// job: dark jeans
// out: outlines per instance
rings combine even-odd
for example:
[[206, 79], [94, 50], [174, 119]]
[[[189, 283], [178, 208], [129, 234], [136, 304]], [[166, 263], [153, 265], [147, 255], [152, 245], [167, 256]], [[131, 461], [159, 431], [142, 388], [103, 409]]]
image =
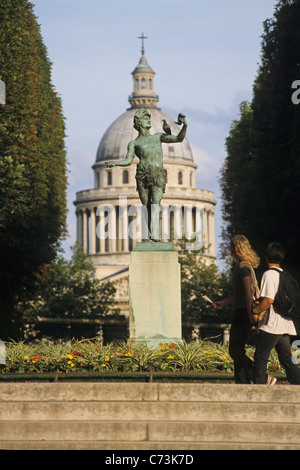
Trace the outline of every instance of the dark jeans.
[[230, 333], [229, 346], [229, 353], [234, 362], [234, 370], [235, 382], [238, 384], [250, 384], [253, 379], [253, 361], [246, 355], [245, 348], [247, 341], [247, 339], [251, 331], [252, 325], [249, 319], [248, 314], [246, 309], [238, 309], [234, 310]]
[[279, 335], [268, 333], [260, 329], [257, 339], [256, 349], [254, 357], [254, 382], [257, 384], [265, 384], [267, 380], [267, 365], [271, 351], [275, 346], [280, 363], [284, 368], [286, 372], [287, 378], [290, 384], [300, 384], [300, 369], [298, 365], [293, 363], [292, 360], [290, 336], [285, 334], [283, 335]]

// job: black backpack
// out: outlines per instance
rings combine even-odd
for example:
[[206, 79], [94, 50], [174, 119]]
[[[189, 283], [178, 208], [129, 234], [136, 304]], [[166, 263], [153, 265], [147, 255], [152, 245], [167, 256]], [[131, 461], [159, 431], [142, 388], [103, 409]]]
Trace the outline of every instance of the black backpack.
[[299, 285], [297, 281], [289, 272], [280, 270], [273, 267], [269, 269], [276, 270], [280, 275], [279, 285], [277, 293], [276, 293], [273, 305], [275, 312], [280, 314], [283, 318], [294, 319], [300, 316], [300, 290]]

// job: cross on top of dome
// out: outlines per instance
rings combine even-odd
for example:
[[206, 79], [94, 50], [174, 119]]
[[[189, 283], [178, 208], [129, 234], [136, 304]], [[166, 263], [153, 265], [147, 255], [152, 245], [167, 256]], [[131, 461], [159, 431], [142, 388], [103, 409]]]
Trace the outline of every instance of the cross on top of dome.
[[142, 45], [141, 52], [143, 56], [145, 51], [144, 46], [144, 39], [148, 39], [148, 37], [144, 36], [144, 33], [141, 33], [143, 34], [139, 37], [137, 38], [140, 39], [141, 39], [142, 43]]

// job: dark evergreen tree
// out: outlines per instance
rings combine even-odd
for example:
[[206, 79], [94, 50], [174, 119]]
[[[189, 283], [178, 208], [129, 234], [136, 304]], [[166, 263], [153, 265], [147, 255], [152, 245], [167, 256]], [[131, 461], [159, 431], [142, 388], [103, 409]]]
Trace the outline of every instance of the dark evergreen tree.
[[64, 139], [65, 133], [61, 102], [51, 83], [51, 67], [31, 3], [27, 0], [0, 0], [0, 79], [4, 81], [6, 86], [6, 105], [0, 105], [0, 280], [0, 335], [2, 339], [14, 334], [12, 329], [14, 307], [21, 297], [23, 290], [27, 292], [34, 287], [35, 274], [44, 263], [49, 263], [55, 256], [60, 241], [65, 232], [66, 204], [66, 160]]
[[227, 141], [227, 157], [221, 173], [221, 183], [223, 195], [223, 218], [227, 225], [224, 230], [227, 234], [226, 241], [237, 233], [244, 233], [262, 257], [265, 245], [271, 241], [277, 240], [283, 244], [287, 252], [287, 261], [289, 265], [300, 266], [300, 253], [298, 248], [300, 237], [299, 208], [300, 204], [300, 105], [295, 105], [292, 101], [292, 83], [300, 78], [300, 0], [280, 0], [275, 7], [274, 18], [264, 21], [264, 32], [262, 38], [262, 58], [253, 89], [253, 99], [248, 110], [244, 107], [239, 121], [234, 123]]
[[230, 240], [233, 234], [248, 232], [250, 223], [250, 217], [251, 205], [248, 200], [250, 181], [252, 174], [251, 170], [252, 158], [251, 150], [252, 138], [252, 126], [253, 113], [249, 103], [243, 102], [240, 106], [240, 119], [232, 123], [229, 136], [226, 140], [227, 157], [221, 171], [220, 182], [222, 190], [223, 202], [223, 219], [226, 223], [226, 228], [223, 229], [222, 234], [223, 245], [222, 250], [227, 257]]

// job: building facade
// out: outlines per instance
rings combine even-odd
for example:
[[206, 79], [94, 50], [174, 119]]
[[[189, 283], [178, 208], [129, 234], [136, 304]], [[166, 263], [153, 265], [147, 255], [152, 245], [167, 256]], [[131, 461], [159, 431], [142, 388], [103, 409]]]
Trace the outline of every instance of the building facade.
[[[151, 115], [151, 134], [163, 131], [164, 120], [170, 126], [172, 134], [178, 134], [180, 128], [171, 117], [164, 113], [158, 106], [159, 97], [155, 94], [154, 83], [155, 73], [148, 64], [143, 47], [139, 63], [132, 73], [133, 79], [133, 91], [129, 98], [130, 107], [111, 124], [101, 139], [96, 156], [96, 160], [92, 168], [94, 172], [94, 188], [77, 192], [75, 201], [77, 221], [77, 239], [88, 253], [94, 264], [97, 278], [111, 280], [117, 289], [116, 302], [122, 314], [128, 315], [129, 311], [128, 270], [130, 254], [136, 242], [145, 239], [144, 208], [140, 202], [136, 187], [135, 177], [137, 156], [129, 167], [105, 168], [105, 162], [111, 160], [120, 160], [126, 157], [128, 143], [139, 135], [133, 126], [134, 114], [139, 107], [146, 107]], [[162, 144], [163, 151], [164, 167], [167, 171], [167, 181], [166, 190], [160, 206], [160, 239], [164, 241], [186, 239], [194, 240], [186, 244], [186, 249], [196, 249], [203, 245], [206, 259], [211, 262], [215, 262], [214, 196], [213, 192], [196, 188], [195, 175], [197, 166], [194, 162], [192, 153], [187, 137], [183, 142], [174, 144]]]

